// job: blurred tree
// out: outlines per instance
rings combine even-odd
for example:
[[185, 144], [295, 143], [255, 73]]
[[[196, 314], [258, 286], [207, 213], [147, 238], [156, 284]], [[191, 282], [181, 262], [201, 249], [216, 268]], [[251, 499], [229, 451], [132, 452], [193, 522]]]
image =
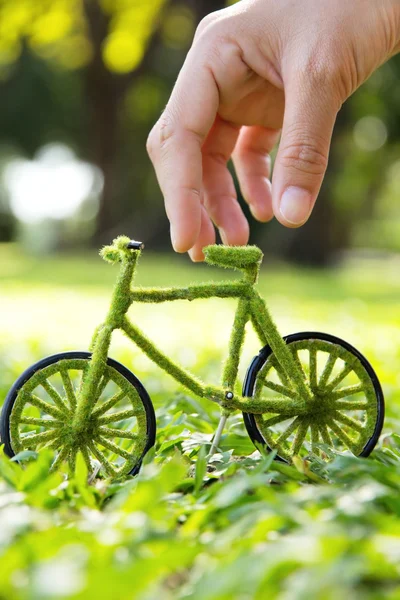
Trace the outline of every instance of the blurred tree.
[[[84, 157], [100, 167], [104, 176], [104, 185], [100, 202], [95, 239], [96, 244], [109, 238], [132, 211], [132, 188], [144, 192], [142, 185], [131, 187], [130, 172], [134, 166], [133, 157], [138, 158], [139, 168], [144, 167], [144, 135], [159, 113], [191, 40], [196, 22], [211, 11], [222, 7], [224, 3], [213, 0], [191, 0], [187, 2], [172, 0], [151, 0], [147, 2], [136, 0], [1, 0], [0, 5], [0, 67], [1, 83], [0, 122], [3, 140], [10, 141], [30, 155], [45, 142], [55, 138], [69, 143]], [[153, 92], [154, 100], [150, 107], [144, 106], [140, 96]], [[124, 134], [128, 119], [134, 123], [134, 130], [128, 127], [130, 139]], [[144, 120], [140, 114], [128, 115], [131, 108], [146, 112]], [[162, 78], [167, 82], [162, 93]]]
[[0, 65], [2, 69], [2, 90], [9, 109], [1, 112], [3, 138], [17, 144], [30, 155], [49, 138], [65, 139], [78, 149], [80, 154], [100, 167], [104, 175], [104, 185], [98, 216], [97, 237], [101, 237], [113, 224], [113, 204], [117, 204], [113, 187], [113, 166], [117, 156], [117, 144], [118, 116], [123, 98], [134, 72], [142, 60], [157, 24], [157, 16], [166, 1], [156, 0], [149, 2], [100, 2], [89, 0], [13, 0], [0, 2]]

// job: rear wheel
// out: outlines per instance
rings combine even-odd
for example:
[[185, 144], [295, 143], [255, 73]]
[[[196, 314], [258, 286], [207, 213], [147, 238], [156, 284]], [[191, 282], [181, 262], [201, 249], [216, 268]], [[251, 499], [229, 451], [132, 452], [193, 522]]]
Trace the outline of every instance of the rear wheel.
[[306, 410], [302, 410], [301, 414], [290, 413], [285, 405], [285, 399], [297, 399], [296, 389], [281, 367], [269, 346], [264, 347], [250, 365], [244, 384], [243, 396], [258, 398], [262, 407], [262, 398], [277, 398], [276, 410], [259, 414], [243, 413], [246, 429], [253, 442], [277, 451], [277, 458], [289, 462], [294, 455], [305, 456], [312, 452], [323, 457], [323, 448], [328, 446], [338, 452], [349, 450], [355, 455], [364, 457], [369, 455], [377, 443], [382, 429], [384, 417], [384, 399], [380, 383], [372, 367], [365, 357], [352, 346], [339, 338], [323, 333], [306, 332], [286, 336], [284, 339], [301, 370], [306, 384], [311, 392], [311, 399], [307, 400]]
[[72, 424], [82, 383], [91, 361], [91, 354], [86, 352], [69, 352], [48, 357], [26, 370], [13, 386], [6, 399], [0, 416], [0, 435], [6, 454], [11, 457], [24, 450], [38, 451], [46, 447], [55, 450], [56, 454], [52, 469], [57, 469], [66, 463], [70, 471], [74, 472], [77, 454], [81, 453], [90, 472], [100, 469], [105, 475], [115, 477], [136, 474], [147, 451], [154, 445], [156, 428], [154, 410], [148, 394], [138, 379], [120, 363], [109, 358], [96, 393], [96, 401], [82, 433], [75, 434]]

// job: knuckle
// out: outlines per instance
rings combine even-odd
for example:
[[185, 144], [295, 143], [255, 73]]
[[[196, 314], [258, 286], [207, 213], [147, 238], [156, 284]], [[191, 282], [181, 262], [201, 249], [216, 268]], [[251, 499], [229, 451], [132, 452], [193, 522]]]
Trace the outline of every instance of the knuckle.
[[167, 112], [164, 112], [160, 118], [158, 124], [158, 141], [161, 148], [165, 146], [165, 145], [173, 136], [175, 132], [175, 127], [172, 120]]
[[348, 54], [345, 50], [344, 46], [339, 48], [337, 44], [334, 40], [328, 39], [323, 41], [319, 40], [318, 44], [310, 47], [307, 53], [298, 66], [298, 72], [297, 77], [299, 81], [306, 89], [322, 97], [339, 109], [345, 98], [351, 93], [346, 90], [352, 87], [353, 77], [348, 78], [347, 73], [349, 65]]
[[165, 112], [164, 112], [158, 121], [154, 126], [147, 138], [146, 147], [147, 152], [151, 160], [154, 160], [165, 148], [176, 133], [176, 128], [171, 117]]
[[154, 128], [153, 128], [147, 138], [146, 145], [146, 149], [148, 154], [151, 159], [153, 159], [155, 153], [154, 140]]
[[201, 46], [203, 52], [208, 53], [218, 49], [219, 45], [229, 37], [229, 32], [231, 28], [231, 17], [218, 17], [220, 18], [212, 17], [202, 29], [198, 37], [198, 42]]
[[215, 13], [211, 13], [207, 15], [200, 21], [200, 22], [197, 27], [195, 35], [196, 38], [201, 36], [208, 27], [215, 21], [216, 17]]
[[316, 48], [309, 52], [306, 58], [303, 68], [310, 82], [317, 88], [331, 84], [336, 79], [338, 70], [337, 61], [333, 60], [325, 60], [326, 53], [320, 51], [322, 50]]
[[328, 162], [328, 158], [325, 152], [320, 149], [315, 141], [310, 139], [304, 139], [304, 140], [292, 142], [282, 149], [281, 159], [283, 166], [296, 170], [309, 175], [315, 175], [320, 176], [324, 174], [327, 168]]
[[151, 131], [147, 139], [146, 148], [150, 158], [154, 158], [155, 155], [164, 148], [174, 135], [176, 129], [170, 116], [165, 111]]

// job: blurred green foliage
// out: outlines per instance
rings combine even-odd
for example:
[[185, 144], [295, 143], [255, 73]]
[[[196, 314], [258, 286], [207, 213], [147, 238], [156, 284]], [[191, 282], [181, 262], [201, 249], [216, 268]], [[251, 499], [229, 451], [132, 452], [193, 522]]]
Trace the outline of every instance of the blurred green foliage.
[[[24, 42], [40, 56], [47, 60], [53, 61], [62, 68], [74, 70], [87, 65], [93, 57], [93, 45], [88, 35], [87, 14], [90, 10], [85, 3], [78, 0], [41, 0], [34, 2], [27, 0], [15, 0], [11, 2], [3, 0], [0, 4], [0, 55], [2, 67], [4, 71], [13, 63], [20, 58]], [[99, 3], [101, 12], [110, 19], [110, 27], [102, 48], [102, 56], [105, 64], [110, 70], [122, 73], [132, 71], [139, 65], [144, 53], [147, 41], [151, 34], [154, 22], [165, 0], [152, 0], [146, 3], [121, 1], [115, 2], [106, 0]]]
[[[0, 42], [0, 142], [3, 146], [0, 159], [3, 164], [19, 155], [35, 158], [39, 149], [52, 142], [61, 142], [72, 148], [79, 157], [96, 165], [103, 173], [104, 185], [100, 194], [96, 227], [64, 228], [60, 235], [61, 242], [78, 243], [94, 234], [97, 241], [108, 242], [124, 223], [159, 246], [165, 243], [167, 229], [160, 196], [145, 150], [146, 135], [161, 112], [193, 36], [196, 22], [212, 10], [224, 5], [210, 0], [189, 1], [165, 0], [122, 0], [117, 2], [76, 0], [2, 0], [0, 4], [1, 32], [6, 32]], [[0, 212], [7, 212], [7, 195], [3, 189]], [[40, 202], [40, 191], [32, 191], [34, 202]], [[164, 234], [162, 240], [157, 239], [160, 231]], [[55, 224], [46, 224], [56, 229]]]
[[[64, 481], [60, 474], [47, 475], [52, 455], [41, 454], [36, 461], [28, 453], [21, 466], [0, 457], [0, 542], [2, 557], [0, 565], [1, 597], [9, 599], [82, 598], [232, 600], [275, 598], [281, 600], [398, 599], [400, 588], [399, 520], [400, 512], [400, 403], [398, 367], [400, 356], [397, 340], [400, 332], [398, 260], [382, 262], [370, 259], [348, 263], [346, 268], [323, 272], [273, 264], [265, 265], [259, 285], [283, 333], [312, 329], [334, 333], [355, 344], [371, 361], [384, 384], [387, 407], [386, 426], [377, 450], [369, 460], [347, 456], [333, 457], [332, 464], [296, 462], [292, 467], [273, 462], [272, 456], [261, 457], [250, 442], [243, 427], [241, 415], [232, 416], [222, 441], [222, 451], [206, 466], [203, 447], [209, 442], [218, 421], [218, 411], [208, 401], [191, 398], [135, 350], [118, 339], [112, 354], [137, 374], [149, 391], [157, 413], [157, 445], [138, 478], [117, 485], [102, 479], [88, 486], [85, 465], [80, 463], [75, 480]], [[94, 253], [38, 259], [24, 256], [16, 246], [0, 245], [0, 396], [2, 400], [13, 382], [27, 366], [48, 353], [69, 349], [86, 349], [92, 329], [104, 315], [117, 269], [103, 263]], [[155, 307], [133, 307], [130, 315], [170, 353], [202, 375], [217, 380], [226, 348], [233, 306], [225, 300], [178, 304], [158, 312]], [[192, 264], [182, 257], [167, 257], [145, 252], [138, 268], [138, 282], [144, 285], [180, 283], [227, 276], [219, 270]], [[259, 345], [250, 334], [241, 371], [242, 375]], [[73, 314], [70, 322], [59, 318], [65, 312]]]

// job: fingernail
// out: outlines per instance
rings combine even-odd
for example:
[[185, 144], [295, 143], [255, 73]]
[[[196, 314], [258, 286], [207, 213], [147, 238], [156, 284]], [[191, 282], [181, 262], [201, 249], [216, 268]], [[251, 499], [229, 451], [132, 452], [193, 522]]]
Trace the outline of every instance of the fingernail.
[[219, 227], [219, 232], [221, 239], [223, 243], [223, 244], [227, 245], [227, 237], [225, 232], [224, 229], [220, 228]]
[[192, 261], [192, 262], [196, 262], [196, 257], [195, 253], [194, 248], [193, 248], [189, 250], [188, 253], [189, 256]]
[[264, 206], [258, 206], [256, 207], [252, 205], [249, 205], [250, 211], [253, 217], [258, 221], [264, 223], [266, 223], [272, 220], [274, 216], [272, 209], [269, 208]]
[[171, 242], [173, 247], [176, 252], [177, 250], [176, 246], [177, 242], [176, 237], [176, 233], [174, 230], [173, 226], [171, 224], [170, 228], [170, 232]]
[[204, 256], [202, 259], [202, 254], [196, 254], [196, 252], [192, 249], [188, 251], [188, 254], [190, 258], [193, 263], [201, 262], [204, 260]]
[[293, 225], [301, 225], [307, 220], [311, 212], [312, 206], [312, 197], [306, 190], [293, 186], [286, 189], [281, 198], [280, 208], [280, 212], [283, 218], [289, 223]]

